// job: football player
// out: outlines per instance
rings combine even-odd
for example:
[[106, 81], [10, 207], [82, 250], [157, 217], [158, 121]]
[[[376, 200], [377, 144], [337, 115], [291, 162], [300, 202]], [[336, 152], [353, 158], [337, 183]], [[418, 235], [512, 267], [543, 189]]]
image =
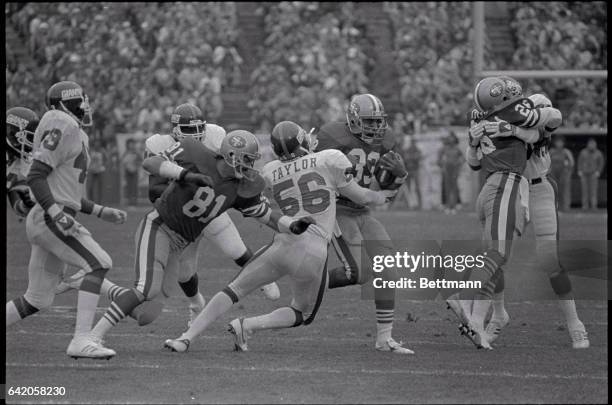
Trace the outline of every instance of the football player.
[[[317, 151], [336, 149], [344, 153], [353, 164], [355, 180], [361, 187], [370, 188], [376, 182], [381, 188], [396, 192], [406, 179], [407, 173], [401, 156], [393, 150], [393, 140], [385, 136], [388, 127], [387, 118], [383, 105], [379, 98], [370, 94], [359, 94], [352, 97], [346, 115], [346, 122], [334, 122], [323, 125], [317, 135]], [[394, 255], [394, 248], [389, 236], [382, 224], [370, 214], [370, 208], [341, 195], [337, 201], [337, 226], [332, 243], [344, 266], [329, 270], [329, 289], [355, 284], [364, 284], [371, 279], [371, 273], [361, 267], [361, 244], [362, 240], [379, 241], [378, 247], [370, 244], [367, 253], [368, 258], [377, 255]], [[377, 331], [375, 348], [380, 351], [389, 351], [401, 354], [413, 354], [392, 338], [395, 302], [395, 289], [380, 289], [376, 288], [374, 292]], [[387, 269], [382, 274], [386, 281], [398, 278], [394, 269]]]
[[39, 118], [35, 112], [25, 107], [13, 107], [6, 111], [6, 135], [7, 147], [6, 151], [7, 167], [7, 187], [6, 191], [10, 206], [18, 217], [20, 221], [25, 218], [35, 203], [32, 201], [27, 184], [27, 174], [31, 164], [32, 156], [32, 149], [35, 131], [39, 123]]
[[224, 138], [218, 156], [200, 142], [188, 136], [175, 143], [161, 156], [153, 156], [144, 160], [143, 167], [150, 173], [175, 180], [164, 191], [154, 204], [155, 208], [144, 217], [138, 228], [136, 238], [136, 287], [118, 295], [91, 333], [99, 340], [115, 325], [143, 301], [155, 299], [161, 291], [168, 263], [177, 259], [186, 247], [197, 240], [209, 223], [230, 208], [238, 209], [245, 217], [253, 217], [276, 230], [286, 232], [303, 233], [310, 224], [307, 219], [294, 220], [271, 209], [267, 200], [261, 195], [265, 182], [252, 167], [259, 156], [257, 140], [250, 132], [240, 130], [231, 132]]
[[[539, 131], [542, 135], [537, 143], [528, 145], [526, 167], [523, 174], [529, 183], [529, 205], [530, 221], [533, 225], [537, 242], [536, 246], [537, 260], [538, 267], [547, 272], [551, 285], [559, 300], [560, 307], [565, 317], [567, 327], [574, 349], [581, 349], [589, 347], [588, 335], [584, 326], [578, 316], [572, 292], [572, 285], [567, 272], [560, 264], [558, 254], [558, 240], [559, 236], [558, 215], [557, 187], [555, 182], [549, 175], [551, 164], [548, 148], [554, 128], [545, 127], [535, 130], [528, 130], [516, 127], [516, 132], [528, 131], [534, 133], [530, 136], [534, 139]], [[504, 307], [503, 295], [499, 295], [490, 320], [485, 330], [489, 342], [493, 342], [508, 323], [509, 317]], [[541, 94], [535, 94], [528, 97], [537, 108], [544, 107], [552, 107], [551, 101], [545, 96]]]
[[293, 297], [290, 306], [281, 307], [268, 314], [251, 318], [238, 318], [230, 323], [229, 330], [234, 336], [236, 350], [247, 351], [247, 340], [250, 333], [259, 330], [295, 327], [309, 324], [313, 321], [321, 301], [326, 285], [326, 265], [328, 244], [333, 235], [336, 210], [335, 196], [337, 192], [363, 204], [385, 204], [388, 200], [389, 192], [375, 192], [359, 186], [352, 176], [352, 165], [344, 154], [337, 150], [330, 149], [310, 154], [311, 143], [309, 134], [292, 121], [283, 121], [274, 127], [271, 136], [272, 148], [278, 159], [266, 164], [262, 171], [266, 183], [283, 214], [293, 219], [307, 219], [314, 223], [298, 236], [288, 232], [275, 234], [272, 243], [258, 252], [254, 258], [228, 286], [214, 296], [189, 329], [178, 338], [166, 340], [165, 346], [173, 351], [182, 352], [187, 351], [191, 341], [242, 298], [261, 286], [284, 276], [289, 275]]
[[[467, 159], [469, 166], [474, 170], [485, 170], [487, 179], [477, 198], [476, 210], [483, 229], [483, 237], [487, 245], [485, 264], [482, 270], [472, 272], [472, 280], [482, 282], [483, 288], [479, 291], [464, 290], [449, 297], [447, 304], [460, 320], [462, 332], [478, 347], [491, 348], [484, 326], [484, 320], [495, 294], [494, 306], [498, 306], [503, 292], [503, 278], [502, 267], [508, 259], [511, 249], [511, 241], [520, 236], [529, 217], [528, 204], [529, 192], [527, 180], [522, 176], [526, 165], [526, 145], [540, 140], [538, 133], [516, 132], [515, 127], [530, 128], [550, 127], [555, 128], [561, 124], [561, 112], [551, 107], [536, 107], [530, 99], [524, 97], [520, 84], [508, 76], [484, 78], [476, 86], [474, 93], [476, 108], [470, 114], [471, 121]], [[505, 311], [498, 311], [496, 315], [504, 317]]]
[[[204, 238], [215, 243], [224, 253], [232, 258], [238, 266], [243, 267], [252, 256], [252, 252], [245, 245], [241, 238], [239, 233], [227, 212], [223, 212], [209, 223], [197, 240], [186, 247], [177, 261], [173, 260], [168, 263], [165, 273], [178, 277], [178, 284], [189, 300], [189, 324], [205, 306], [205, 300], [199, 290], [197, 268], [198, 248]], [[177, 142], [189, 137], [203, 143], [211, 152], [218, 153], [223, 139], [226, 134], [222, 127], [204, 121], [202, 111], [193, 104], [186, 103], [177, 106], [171, 116], [172, 134], [168, 135], [154, 134], [146, 140], [146, 157], [160, 155]], [[159, 299], [146, 301], [135, 308], [129, 315], [137, 320], [140, 326], [153, 322], [161, 313], [163, 306], [163, 298], [168, 295], [163, 291]], [[149, 199], [154, 204], [169, 185], [172, 180], [158, 175], [149, 174]], [[113, 285], [106, 279], [101, 290], [109, 292], [108, 296], [111, 301], [119, 294], [129, 289]], [[261, 288], [268, 298], [274, 300], [280, 298], [280, 292], [275, 282]], [[77, 286], [83, 273], [79, 272], [70, 278], [67, 282], [70, 286]]]
[[51, 86], [47, 93], [46, 103], [49, 110], [43, 116], [35, 132], [33, 146], [33, 160], [28, 174], [27, 181], [36, 203], [27, 216], [26, 229], [28, 239], [32, 246], [28, 272], [28, 289], [24, 295], [7, 303], [6, 310], [7, 326], [52, 305], [55, 289], [67, 264], [87, 270], [78, 294], [75, 334], [67, 349], [67, 354], [72, 357], [111, 358], [116, 352], [106, 348], [90, 334], [99, 297], [100, 286], [112, 264], [111, 258], [92, 237], [89, 231], [75, 220], [77, 212], [93, 215], [113, 223], [125, 223], [126, 213], [116, 209], [102, 206], [84, 198], [86, 176], [89, 162], [88, 147], [88, 137], [82, 128], [91, 125], [91, 111], [88, 99], [80, 85], [71, 81], [62, 81]]

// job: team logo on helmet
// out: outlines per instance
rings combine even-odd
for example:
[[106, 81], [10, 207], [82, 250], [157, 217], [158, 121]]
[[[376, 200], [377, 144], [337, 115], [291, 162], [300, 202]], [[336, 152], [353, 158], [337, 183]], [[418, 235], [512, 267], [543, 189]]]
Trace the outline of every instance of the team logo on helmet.
[[491, 87], [490, 91], [490, 95], [493, 97], [498, 97], [502, 94], [503, 90], [503, 85], [500, 83], [496, 83]]
[[179, 123], [180, 119], [180, 115], [178, 114], [172, 114], [171, 117], [171, 123], [176, 124], [174, 123]]
[[350, 113], [358, 114], [360, 110], [360, 108], [358, 104], [354, 102], [351, 102], [349, 105], [349, 109]]
[[507, 91], [513, 96], [520, 96], [522, 93], [522, 89], [521, 87], [516, 81], [508, 79], [504, 79], [506, 86]]
[[228, 141], [231, 146], [235, 148], [244, 148], [246, 145], [246, 140], [242, 137], [238, 135], [233, 135]]
[[10, 124], [22, 129], [27, 127], [28, 123], [30, 122], [25, 119], [12, 114], [7, 115], [7, 124]]
[[61, 91], [61, 99], [63, 100], [67, 100], [77, 98], [81, 98], [82, 96], [82, 89], [78, 88], [72, 88], [70, 89], [65, 89]]

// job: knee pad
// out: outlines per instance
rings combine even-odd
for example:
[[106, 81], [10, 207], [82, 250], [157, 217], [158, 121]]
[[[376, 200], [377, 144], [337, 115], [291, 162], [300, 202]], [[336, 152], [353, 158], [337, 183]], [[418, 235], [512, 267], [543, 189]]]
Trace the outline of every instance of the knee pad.
[[302, 325], [304, 322], [303, 312], [299, 311], [292, 307], [290, 307], [293, 311], [296, 317], [296, 320], [292, 326], [292, 327], [296, 327]]
[[568, 274], [566, 270], [563, 270], [555, 275], [551, 275], [550, 280], [551, 285], [554, 291], [558, 296], [562, 296], [568, 294], [572, 291], [572, 286]]

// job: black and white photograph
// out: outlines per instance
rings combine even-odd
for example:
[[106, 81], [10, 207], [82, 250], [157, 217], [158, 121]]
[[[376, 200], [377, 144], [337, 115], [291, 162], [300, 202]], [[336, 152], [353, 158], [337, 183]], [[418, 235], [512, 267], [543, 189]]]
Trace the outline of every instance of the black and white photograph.
[[608, 403], [608, 292], [610, 271], [607, 200], [607, 1], [345, 2], [292, 2], [5, 2], [6, 155], [5, 358], [0, 399], [7, 404], [403, 404]]

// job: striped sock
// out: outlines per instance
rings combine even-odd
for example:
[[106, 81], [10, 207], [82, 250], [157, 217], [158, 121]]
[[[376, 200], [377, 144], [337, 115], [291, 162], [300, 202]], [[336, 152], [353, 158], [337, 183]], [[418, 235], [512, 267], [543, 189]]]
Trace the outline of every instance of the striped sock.
[[391, 338], [394, 316], [394, 309], [376, 309], [377, 331], [377, 341], [381, 342], [385, 342]]
[[106, 312], [93, 329], [92, 332], [97, 337], [102, 338], [109, 330], [123, 319], [137, 306], [143, 301], [134, 290], [130, 289], [123, 293], [118, 295], [116, 299], [112, 302]]
[[129, 290], [128, 288], [120, 287], [105, 279], [105, 280], [102, 285], [101, 290], [101, 294], [104, 294], [109, 300], [113, 301], [121, 294]]

